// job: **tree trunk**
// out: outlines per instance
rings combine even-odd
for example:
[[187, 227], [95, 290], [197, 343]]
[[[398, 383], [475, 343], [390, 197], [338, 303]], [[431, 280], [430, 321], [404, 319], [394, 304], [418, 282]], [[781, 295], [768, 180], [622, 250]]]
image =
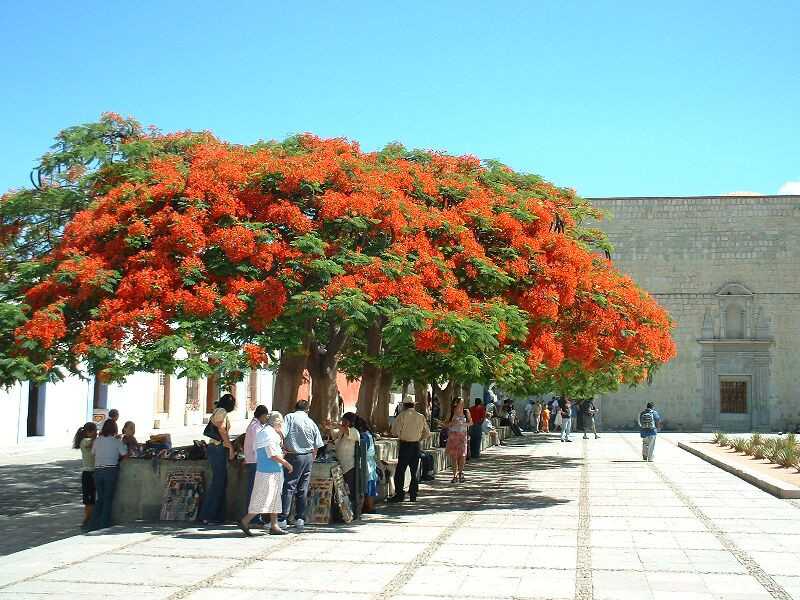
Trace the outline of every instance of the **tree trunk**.
[[299, 388], [303, 381], [304, 371], [306, 367], [307, 357], [305, 354], [290, 354], [286, 353], [281, 356], [279, 366], [276, 374], [272, 406], [272, 410], [280, 412], [285, 415], [288, 412], [294, 411], [294, 406], [297, 399]]
[[318, 423], [328, 419], [339, 419], [337, 375], [341, 349], [346, 341], [347, 335], [342, 329], [330, 326], [329, 330], [328, 343], [327, 347], [323, 347], [317, 342], [311, 344], [307, 365], [312, 381], [312, 400], [308, 415]]
[[338, 420], [339, 413], [338, 404], [338, 388], [337, 384], [338, 366], [338, 357], [328, 358], [327, 354], [317, 357], [313, 351], [308, 362], [308, 368], [311, 378], [312, 401], [309, 410], [309, 416], [317, 423], [330, 419]]
[[456, 394], [457, 385], [455, 381], [451, 379], [448, 383], [446, 387], [440, 389], [439, 395], [438, 395], [443, 414], [448, 414], [450, 410], [452, 400]]
[[387, 435], [390, 431], [389, 418], [389, 410], [391, 389], [394, 382], [394, 376], [392, 372], [381, 369], [375, 408], [372, 415], [372, 425], [375, 432]]
[[414, 381], [415, 409], [426, 417], [426, 420], [430, 421], [430, 416], [428, 404], [428, 385], [421, 382]]
[[366, 337], [367, 347], [365, 361], [363, 366], [358, 398], [356, 406], [356, 414], [370, 423], [376, 400], [380, 377], [380, 369], [371, 362], [369, 358], [380, 355], [382, 342], [382, 319], [367, 330]]
[[408, 395], [408, 393], [409, 387], [411, 383], [410, 380], [405, 380], [402, 382], [401, 401], [401, 402], [405, 400], [406, 395]]
[[462, 398], [464, 398], [466, 406], [471, 406], [471, 400], [470, 396], [471, 388], [471, 384], [462, 384], [460, 391]]

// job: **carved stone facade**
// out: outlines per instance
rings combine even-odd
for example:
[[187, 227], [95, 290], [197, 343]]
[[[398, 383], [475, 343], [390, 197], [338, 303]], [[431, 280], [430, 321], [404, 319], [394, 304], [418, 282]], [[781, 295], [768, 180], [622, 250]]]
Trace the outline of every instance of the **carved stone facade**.
[[624, 389], [601, 398], [602, 424], [606, 427], [632, 427], [637, 413], [647, 401], [655, 402], [669, 428], [690, 430], [765, 431], [795, 429], [800, 423], [800, 233], [800, 196], [721, 197], [689, 198], [622, 198], [592, 199], [594, 204], [614, 216], [600, 223], [615, 245], [614, 262], [667, 308], [678, 325], [673, 332], [679, 355], [654, 377], [653, 384]]

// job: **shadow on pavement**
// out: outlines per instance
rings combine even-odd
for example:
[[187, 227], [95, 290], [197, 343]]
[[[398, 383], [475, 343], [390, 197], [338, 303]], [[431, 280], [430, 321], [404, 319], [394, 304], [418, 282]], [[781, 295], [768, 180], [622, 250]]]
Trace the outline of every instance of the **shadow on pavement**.
[[[523, 437], [506, 440], [504, 446], [484, 451], [481, 458], [470, 460], [465, 467], [465, 483], [450, 483], [451, 471], [438, 472], [434, 481], [421, 483], [418, 503], [405, 502], [398, 504], [378, 503], [378, 512], [352, 524], [400, 524], [411, 521], [411, 516], [459, 511], [488, 511], [543, 508], [566, 503], [571, 499], [555, 497], [531, 485], [530, 472], [558, 469], [580, 469], [581, 459], [552, 455], [546, 446], [560, 443], [556, 436], [527, 434]], [[47, 464], [0, 466], [0, 486], [3, 490], [0, 500], [0, 556], [81, 533], [78, 525], [82, 517], [80, 490], [80, 459], [57, 461]], [[134, 533], [149, 533], [186, 539], [237, 538], [243, 535], [234, 524], [230, 524], [194, 529], [197, 524], [185, 522], [138, 522], [114, 527], [91, 535], [113, 536]], [[352, 525], [333, 524], [329, 525], [309, 525], [307, 532], [321, 531], [348, 534]], [[530, 448], [544, 445], [531, 456]]]

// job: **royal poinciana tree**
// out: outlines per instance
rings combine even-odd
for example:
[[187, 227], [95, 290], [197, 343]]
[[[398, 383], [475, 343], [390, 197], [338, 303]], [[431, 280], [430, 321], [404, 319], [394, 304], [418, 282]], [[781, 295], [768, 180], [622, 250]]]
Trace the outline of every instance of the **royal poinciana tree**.
[[98, 123], [64, 130], [43, 162], [32, 189], [8, 192], [0, 203], [0, 239], [5, 257], [0, 264], [0, 377], [6, 386], [16, 380], [50, 380], [85, 371], [114, 382], [136, 371], [164, 371], [192, 377], [215, 375], [233, 381], [250, 368], [276, 367], [275, 409], [288, 410], [307, 370], [312, 380], [312, 416], [325, 419], [336, 411], [336, 374], [342, 370], [361, 381], [358, 411], [382, 429], [387, 426], [389, 390], [395, 382], [440, 385], [448, 396], [463, 384], [497, 382], [506, 390], [523, 393], [553, 390], [572, 395], [589, 395], [641, 380], [674, 355], [669, 315], [648, 295], [615, 270], [607, 258], [607, 239], [581, 223], [601, 217], [585, 201], [532, 175], [517, 174], [501, 164], [389, 146], [380, 152], [362, 152], [356, 143], [299, 135], [286, 140], [245, 146], [223, 143], [208, 133], [143, 131], [133, 120], [108, 114]]

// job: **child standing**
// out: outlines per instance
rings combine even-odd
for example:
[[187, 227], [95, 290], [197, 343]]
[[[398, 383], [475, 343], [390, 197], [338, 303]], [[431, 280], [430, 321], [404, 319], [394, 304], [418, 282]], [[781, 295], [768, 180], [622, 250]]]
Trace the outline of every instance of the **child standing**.
[[97, 425], [93, 422], [88, 422], [81, 426], [77, 431], [73, 439], [73, 449], [81, 449], [82, 467], [81, 481], [82, 493], [82, 498], [84, 506], [84, 518], [81, 524], [81, 528], [85, 529], [88, 525], [96, 499], [96, 490], [94, 478], [94, 472], [95, 460], [92, 451], [92, 447], [97, 435]]

